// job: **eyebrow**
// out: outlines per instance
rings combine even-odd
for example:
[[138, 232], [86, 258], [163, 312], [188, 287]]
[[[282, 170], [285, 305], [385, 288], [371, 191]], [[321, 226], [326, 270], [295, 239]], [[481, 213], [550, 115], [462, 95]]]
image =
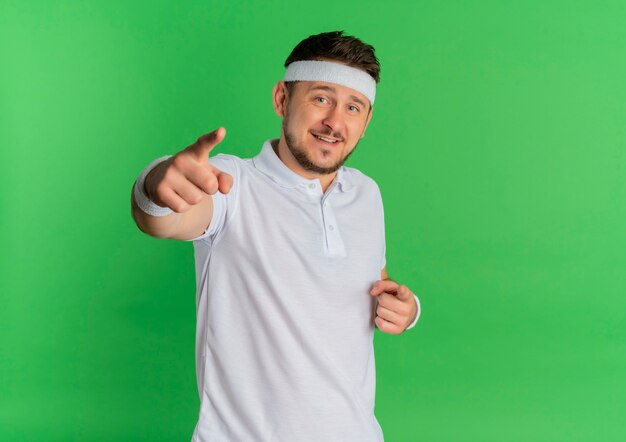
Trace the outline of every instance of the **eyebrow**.
[[[314, 85], [309, 88], [309, 91], [320, 90], [334, 93], [335, 94], [337, 93], [336, 89], [332, 87], [323, 85]], [[359, 104], [364, 107], [367, 107], [366, 103], [365, 103], [360, 99], [354, 95], [350, 95], [349, 98], [353, 101]]]

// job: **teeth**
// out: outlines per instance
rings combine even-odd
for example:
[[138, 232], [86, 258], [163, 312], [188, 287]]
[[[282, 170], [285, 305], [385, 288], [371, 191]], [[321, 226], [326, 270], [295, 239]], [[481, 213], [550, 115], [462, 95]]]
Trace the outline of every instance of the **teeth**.
[[338, 140], [334, 140], [330, 139], [320, 136], [316, 135], [317, 138], [327, 142], [334, 143], [338, 142], [336, 141]]

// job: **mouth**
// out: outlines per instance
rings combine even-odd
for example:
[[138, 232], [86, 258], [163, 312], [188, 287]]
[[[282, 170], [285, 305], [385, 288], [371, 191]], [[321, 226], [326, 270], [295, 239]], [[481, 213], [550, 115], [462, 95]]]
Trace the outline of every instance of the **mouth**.
[[316, 134], [312, 132], [311, 133], [316, 140], [322, 144], [328, 146], [335, 146], [343, 140], [332, 137], [323, 135]]

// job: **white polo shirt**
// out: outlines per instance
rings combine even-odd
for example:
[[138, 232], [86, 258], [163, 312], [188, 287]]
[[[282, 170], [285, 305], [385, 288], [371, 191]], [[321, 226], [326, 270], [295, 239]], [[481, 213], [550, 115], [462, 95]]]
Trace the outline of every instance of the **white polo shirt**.
[[385, 241], [382, 199], [376, 182], [355, 169], [342, 166], [325, 194], [318, 179], [306, 179], [291, 171], [277, 156], [270, 143], [265, 142], [259, 155], [249, 160], [222, 154], [210, 158], [210, 163], [233, 176], [234, 184], [229, 194], [214, 194], [214, 210], [209, 229], [194, 241], [197, 287], [196, 365], [201, 407], [193, 442], [383, 442], [383, 433], [374, 414], [375, 386], [375, 366], [373, 341], [376, 298], [368, 293], [385, 265]]

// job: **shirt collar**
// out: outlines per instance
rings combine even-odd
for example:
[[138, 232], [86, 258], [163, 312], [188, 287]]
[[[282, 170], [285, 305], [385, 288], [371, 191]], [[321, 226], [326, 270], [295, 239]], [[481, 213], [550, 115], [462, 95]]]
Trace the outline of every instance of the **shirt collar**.
[[[284, 164], [277, 155], [272, 147], [272, 143], [278, 143], [277, 139], [265, 141], [261, 151], [257, 156], [252, 159], [255, 167], [260, 171], [282, 187], [292, 188], [318, 181], [318, 179], [308, 179], [297, 174]], [[342, 165], [338, 170], [335, 178], [333, 182], [339, 182], [338, 188], [343, 192], [351, 190], [354, 186], [350, 176], [350, 172]]]

